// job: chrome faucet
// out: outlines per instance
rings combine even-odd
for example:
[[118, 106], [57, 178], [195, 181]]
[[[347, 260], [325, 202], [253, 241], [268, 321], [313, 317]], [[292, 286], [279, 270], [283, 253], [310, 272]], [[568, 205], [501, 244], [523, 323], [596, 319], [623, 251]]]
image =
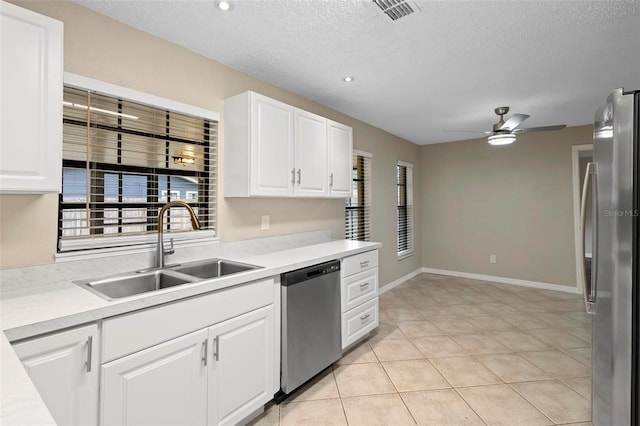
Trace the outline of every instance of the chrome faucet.
[[181, 201], [172, 201], [167, 203], [160, 209], [158, 217], [158, 234], [156, 256], [156, 268], [164, 268], [164, 258], [165, 254], [174, 254], [173, 239], [170, 240], [171, 244], [169, 251], [164, 249], [163, 234], [163, 227], [164, 229], [163, 219], [165, 212], [172, 207], [184, 207], [189, 212], [192, 226], [194, 230], [200, 230], [200, 222], [191, 206], [185, 202]]

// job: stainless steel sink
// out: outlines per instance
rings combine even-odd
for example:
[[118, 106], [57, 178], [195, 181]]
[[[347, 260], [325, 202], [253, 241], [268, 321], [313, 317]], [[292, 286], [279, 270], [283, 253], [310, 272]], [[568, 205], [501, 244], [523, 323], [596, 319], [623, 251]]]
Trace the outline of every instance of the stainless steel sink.
[[156, 270], [142, 273], [132, 273], [120, 275], [102, 279], [79, 281], [74, 282], [108, 300], [111, 300], [155, 291], [198, 281], [195, 277], [187, 276], [168, 270]]
[[254, 269], [260, 268], [259, 266], [219, 259], [212, 259], [208, 260], [193, 262], [170, 268], [177, 272], [178, 272], [203, 279], [210, 279], [238, 273]]
[[210, 259], [177, 265], [167, 266], [165, 268], [121, 274], [109, 277], [87, 280], [74, 281], [74, 283], [92, 292], [109, 301], [117, 299], [160, 290], [181, 285], [225, 276], [259, 268], [259, 266], [219, 259]]

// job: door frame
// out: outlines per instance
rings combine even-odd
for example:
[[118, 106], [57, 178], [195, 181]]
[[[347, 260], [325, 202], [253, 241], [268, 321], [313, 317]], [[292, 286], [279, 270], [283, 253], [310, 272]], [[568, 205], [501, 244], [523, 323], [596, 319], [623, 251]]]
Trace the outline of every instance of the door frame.
[[580, 174], [580, 169], [579, 160], [581, 152], [589, 151], [593, 152], [593, 143], [588, 144], [576, 145], [572, 146], [572, 173], [573, 195], [574, 233], [575, 261], [576, 273], [576, 289], [579, 294], [583, 294], [583, 286], [581, 285], [582, 269], [582, 253], [580, 253], [580, 219], [581, 197], [580, 193], [582, 184], [583, 177]]

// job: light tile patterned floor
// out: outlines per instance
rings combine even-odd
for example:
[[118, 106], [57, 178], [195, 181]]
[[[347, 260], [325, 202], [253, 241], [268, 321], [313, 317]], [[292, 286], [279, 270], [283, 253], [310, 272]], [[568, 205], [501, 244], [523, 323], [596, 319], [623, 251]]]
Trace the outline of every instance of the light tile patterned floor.
[[347, 353], [344, 357], [281, 405], [271, 405], [252, 425], [443, 425], [590, 425], [591, 365], [591, 319], [584, 311], [581, 296], [565, 293], [428, 274], [423, 274], [380, 296], [380, 326], [375, 334]]

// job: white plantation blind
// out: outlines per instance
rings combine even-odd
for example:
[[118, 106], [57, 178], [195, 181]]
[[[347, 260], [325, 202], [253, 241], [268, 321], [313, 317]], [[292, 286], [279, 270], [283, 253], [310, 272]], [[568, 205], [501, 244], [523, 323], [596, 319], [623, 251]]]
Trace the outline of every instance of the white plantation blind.
[[[141, 235], [157, 232], [157, 215], [161, 206], [170, 201], [181, 200], [190, 204], [198, 215], [203, 229], [214, 230], [216, 217], [216, 175], [217, 122], [82, 89], [65, 87], [63, 109], [63, 187], [59, 205], [59, 251], [83, 248], [77, 240], [90, 239], [104, 247], [123, 245], [123, 239], [111, 237], [131, 236], [132, 245], [141, 241]], [[183, 208], [171, 208], [165, 219], [167, 233], [192, 229], [187, 211]]]
[[353, 156], [352, 193], [351, 197], [345, 199], [345, 238], [354, 240], [369, 241], [371, 233], [370, 225], [371, 201], [371, 164], [372, 158], [371, 154], [365, 152], [354, 150]]
[[397, 254], [399, 258], [413, 254], [414, 249], [413, 228], [413, 164], [398, 161], [397, 166], [397, 205]]

